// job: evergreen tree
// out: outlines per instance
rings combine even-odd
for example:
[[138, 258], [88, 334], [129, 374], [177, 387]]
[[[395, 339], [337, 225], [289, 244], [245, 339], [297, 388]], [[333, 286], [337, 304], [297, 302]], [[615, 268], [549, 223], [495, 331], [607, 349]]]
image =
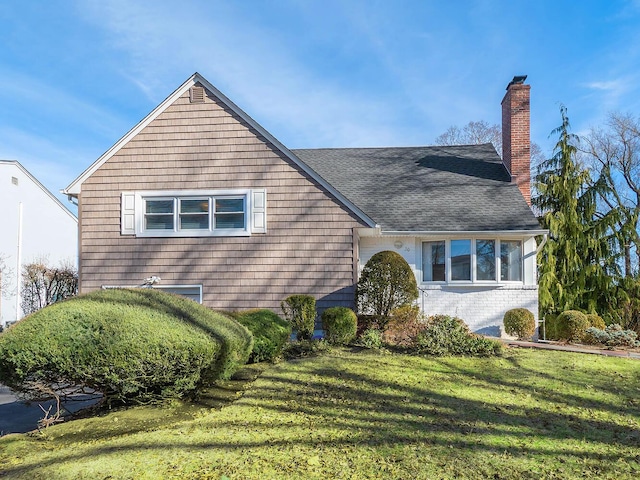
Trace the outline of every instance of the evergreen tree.
[[553, 157], [541, 163], [536, 176], [536, 189], [538, 193], [532, 202], [541, 214], [541, 224], [550, 231], [549, 238], [539, 257], [539, 300], [540, 314], [561, 312], [570, 309], [580, 309], [593, 312], [598, 310], [606, 304], [613, 294], [613, 274], [616, 270], [616, 257], [613, 251], [611, 220], [609, 216], [597, 217], [597, 193], [607, 187], [601, 182], [592, 182], [589, 171], [581, 166], [576, 157], [578, 137], [570, 132], [570, 126], [565, 107], [561, 107], [562, 124], [550, 133], [558, 136]]

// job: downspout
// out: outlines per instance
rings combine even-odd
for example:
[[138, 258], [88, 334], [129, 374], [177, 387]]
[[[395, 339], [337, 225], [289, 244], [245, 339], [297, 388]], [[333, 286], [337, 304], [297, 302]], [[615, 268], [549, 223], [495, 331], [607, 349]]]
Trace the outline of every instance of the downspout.
[[544, 233], [546, 234], [543, 234], [543, 240], [536, 250], [536, 258], [544, 246], [547, 242], [548, 238], [548, 233]]
[[23, 212], [23, 206], [22, 202], [19, 202], [18, 207], [18, 215], [17, 250], [16, 255], [17, 259], [16, 262], [17, 266], [16, 271], [16, 278], [17, 282], [16, 289], [16, 316], [15, 321], [18, 321], [21, 317], [20, 313], [21, 297], [20, 285], [21, 285], [20, 278], [21, 280], [22, 246]]

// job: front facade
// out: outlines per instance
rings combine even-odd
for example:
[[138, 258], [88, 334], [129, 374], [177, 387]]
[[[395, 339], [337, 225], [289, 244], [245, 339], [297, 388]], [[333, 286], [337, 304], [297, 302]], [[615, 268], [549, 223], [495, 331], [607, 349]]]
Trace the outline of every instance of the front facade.
[[0, 205], [2, 205], [0, 236], [0, 267], [4, 265], [0, 282], [0, 326], [22, 319], [19, 291], [22, 266], [29, 263], [43, 261], [48, 265], [56, 267], [62, 264], [75, 266], [77, 262], [77, 219], [67, 208], [17, 161], [0, 161]]
[[[336, 305], [352, 306], [358, 273], [373, 253], [387, 249], [399, 251], [412, 267], [421, 286], [421, 304], [425, 312], [457, 314], [477, 330], [495, 334], [506, 309], [522, 306], [537, 312], [537, 291], [535, 275], [535, 235], [541, 233], [527, 205], [491, 147], [454, 147], [443, 156], [429, 147], [402, 149], [289, 150], [201, 76], [196, 73], [73, 182], [64, 192], [78, 200], [80, 279], [80, 292], [115, 286], [138, 286], [153, 277], [154, 286], [183, 294], [216, 309], [270, 308], [279, 313], [281, 300], [292, 294], [307, 293], [316, 297], [319, 310]], [[476, 215], [475, 226], [461, 218], [448, 221], [455, 226], [443, 230], [433, 212], [425, 217], [423, 200], [410, 202], [412, 198], [433, 198], [434, 192], [457, 177], [470, 179], [470, 190], [459, 189], [458, 203], [463, 204], [468, 193], [482, 192], [476, 203], [480, 205], [495, 192], [501, 194], [507, 205], [487, 214]], [[385, 179], [387, 186], [358, 184], [369, 176]], [[462, 207], [449, 211], [472, 217], [478, 208]], [[465, 164], [471, 165], [471, 174], [454, 170]], [[398, 177], [411, 179], [398, 184]]]

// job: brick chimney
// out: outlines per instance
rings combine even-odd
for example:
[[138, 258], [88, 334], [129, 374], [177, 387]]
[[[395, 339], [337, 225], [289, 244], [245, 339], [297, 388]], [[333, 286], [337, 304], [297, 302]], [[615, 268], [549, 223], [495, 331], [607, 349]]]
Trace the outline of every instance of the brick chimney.
[[531, 206], [530, 175], [530, 85], [525, 85], [526, 75], [524, 76], [515, 76], [506, 89], [507, 91], [502, 101], [503, 162], [511, 176], [511, 181], [516, 183], [527, 203]]

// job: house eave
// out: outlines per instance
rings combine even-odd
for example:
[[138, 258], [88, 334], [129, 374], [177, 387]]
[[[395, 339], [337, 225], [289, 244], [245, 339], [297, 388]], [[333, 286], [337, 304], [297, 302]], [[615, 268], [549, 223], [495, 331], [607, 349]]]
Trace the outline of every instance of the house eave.
[[542, 235], [546, 235], [550, 232], [546, 229], [518, 230], [468, 230], [462, 231], [458, 230], [450, 231], [401, 231], [383, 230], [379, 228], [362, 228], [357, 231], [361, 237], [426, 237], [481, 236], [511, 236], [528, 237]]

